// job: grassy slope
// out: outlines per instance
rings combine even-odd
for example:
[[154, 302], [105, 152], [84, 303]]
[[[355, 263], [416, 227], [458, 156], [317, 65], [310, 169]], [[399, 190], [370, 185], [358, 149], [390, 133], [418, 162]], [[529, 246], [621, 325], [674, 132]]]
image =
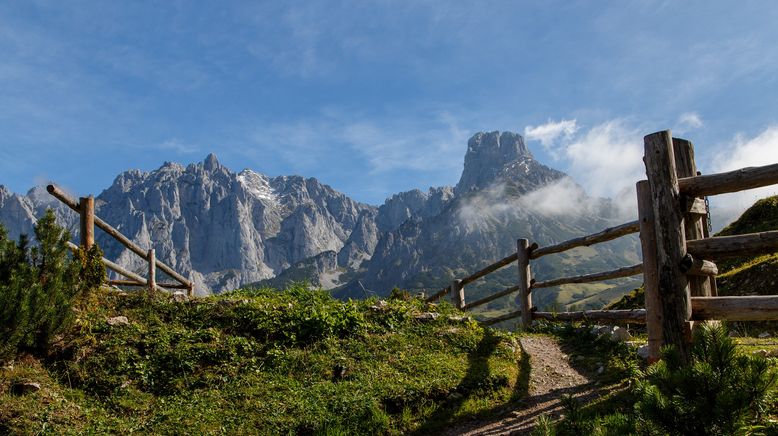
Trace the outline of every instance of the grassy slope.
[[[384, 308], [369, 308], [377, 302], [340, 302], [321, 292], [293, 289], [282, 294], [269, 291], [239, 292], [185, 303], [131, 296], [102, 295], [101, 304], [88, 313], [80, 313], [77, 328], [57, 346], [55, 353], [44, 362], [28, 357], [0, 370], [0, 433], [175, 433], [206, 434], [233, 433], [312, 433], [317, 434], [426, 432], [461, 418], [488, 413], [517, 399], [527, 390], [519, 381], [519, 350], [512, 335], [484, 329], [472, 321], [451, 319], [455, 313], [448, 305], [428, 306], [418, 301], [390, 301]], [[10, 386], [17, 381], [32, 381], [42, 384], [39, 393], [11, 395]], [[128, 326], [108, 326], [106, 317], [124, 315], [131, 321]], [[414, 318], [426, 310], [441, 313], [436, 321], [422, 321]]]

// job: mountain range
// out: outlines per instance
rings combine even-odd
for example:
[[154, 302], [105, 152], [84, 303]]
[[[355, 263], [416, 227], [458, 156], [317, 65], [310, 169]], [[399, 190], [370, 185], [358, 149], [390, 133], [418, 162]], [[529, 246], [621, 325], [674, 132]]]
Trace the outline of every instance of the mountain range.
[[[96, 214], [143, 247], [155, 247], [158, 258], [195, 281], [197, 294], [220, 292], [249, 284], [283, 286], [288, 280], [305, 280], [331, 290], [338, 297], [360, 297], [373, 294], [386, 295], [393, 287], [430, 292], [449, 283], [454, 276], [462, 276], [515, 251], [516, 238], [525, 237], [541, 246], [593, 232], [618, 222], [615, 210], [609, 199], [591, 198], [565, 174], [535, 160], [519, 134], [508, 132], [479, 132], [469, 139], [461, 177], [457, 185], [396, 193], [378, 207], [356, 201], [313, 178], [294, 176], [270, 177], [248, 169], [235, 173], [221, 164], [213, 153], [199, 163], [185, 166], [168, 162], [150, 172], [131, 170], [121, 173], [95, 200]], [[636, 238], [628, 238], [595, 247], [580, 249], [540, 260], [532, 269], [538, 277], [619, 267], [638, 261]], [[25, 195], [15, 194], [0, 185], [0, 221], [12, 236], [31, 232], [33, 223], [48, 208], [53, 208], [59, 222], [78, 234], [78, 216], [38, 186]], [[128, 268], [144, 272], [144, 261], [98, 230], [97, 239], [107, 257]], [[488, 281], [471, 286], [474, 298], [496, 286], [511, 286], [516, 272], [507, 268]]]

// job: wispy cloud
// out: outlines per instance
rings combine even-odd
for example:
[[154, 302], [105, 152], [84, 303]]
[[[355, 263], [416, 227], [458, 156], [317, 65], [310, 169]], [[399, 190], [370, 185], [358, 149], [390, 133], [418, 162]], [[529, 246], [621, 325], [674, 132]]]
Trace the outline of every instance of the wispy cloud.
[[184, 142], [176, 138], [171, 138], [165, 141], [158, 145], [160, 149], [173, 151], [178, 154], [191, 154], [196, 153], [201, 151], [201, 149], [195, 145]]
[[446, 111], [442, 111], [422, 123], [410, 118], [376, 119], [329, 111], [317, 117], [288, 123], [274, 123], [254, 128], [254, 132], [251, 136], [253, 145], [246, 148], [245, 152], [258, 156], [265, 150], [271, 150], [289, 164], [303, 171], [314, 168], [337, 157], [332, 151], [339, 145], [340, 151], [352, 157], [357, 156], [366, 163], [368, 174], [383, 176], [397, 170], [409, 170], [422, 173], [428, 172], [452, 171], [461, 167], [465, 146], [469, 133], [462, 128], [458, 117]]
[[578, 128], [576, 119], [570, 120], [562, 120], [555, 122], [550, 120], [545, 124], [534, 126], [527, 126], [524, 130], [526, 140], [535, 140], [540, 141], [543, 146], [547, 148], [551, 147], [553, 143], [561, 137], [564, 139], [569, 139], [577, 132]]
[[[740, 134], [736, 135], [728, 146], [721, 146], [713, 164], [714, 172], [730, 171], [751, 166], [759, 166], [778, 163], [778, 125], [771, 125], [755, 136], [750, 138]], [[715, 228], [721, 228], [736, 218], [757, 200], [772, 195], [778, 195], [778, 186], [773, 185], [766, 187], [717, 196], [711, 198], [712, 212]]]
[[693, 130], [698, 129], [704, 126], [704, 122], [698, 113], [694, 112], [687, 112], [680, 115], [673, 131], [680, 134]]

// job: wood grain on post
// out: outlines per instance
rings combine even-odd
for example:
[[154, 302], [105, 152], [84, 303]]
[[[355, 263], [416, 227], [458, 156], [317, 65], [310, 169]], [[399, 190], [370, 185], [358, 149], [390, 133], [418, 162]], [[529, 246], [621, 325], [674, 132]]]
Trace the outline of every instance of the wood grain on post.
[[663, 343], [677, 347], [683, 363], [690, 362], [690, 345], [686, 340], [687, 323], [691, 317], [691, 304], [688, 286], [688, 278], [681, 270], [681, 261], [686, 253], [686, 244], [677, 175], [670, 131], [662, 131], [644, 137], [645, 153], [644, 158], [648, 180], [651, 191], [657, 244], [658, 284], [663, 317]]
[[453, 305], [460, 310], [464, 308], [465, 304], [465, 289], [461, 279], [453, 279], [451, 286], [451, 297]]
[[750, 167], [728, 172], [683, 178], [678, 181], [681, 192], [690, 196], [707, 196], [734, 192], [766, 186], [778, 184], [778, 163], [769, 165], [757, 167]]
[[[100, 228], [130, 250], [139, 256], [145, 259], [147, 258], [147, 252], [111, 226], [98, 217], [94, 215], [94, 225]], [[78, 204], [63, 191], [53, 184], [47, 185], [47, 191], [53, 196], [75, 211], [80, 213], [80, 208]], [[191, 282], [169, 266], [157, 259], [156, 266], [174, 279], [183, 284], [190, 284]]]
[[155, 249], [152, 248], [148, 250], [148, 285], [149, 291], [153, 292], [156, 288], [156, 265], [155, 267], [156, 262]]
[[532, 250], [529, 258], [534, 259], [550, 254], [566, 251], [576, 247], [587, 246], [612, 240], [639, 231], [639, 225], [637, 221], [634, 221], [606, 229], [600, 232], [562, 242], [553, 246], [543, 247]]
[[735, 296], [713, 297], [692, 297], [693, 319], [700, 320], [752, 321], [761, 321], [778, 320], [778, 295], [765, 295], [760, 296]]
[[530, 289], [531, 273], [529, 262], [529, 243], [528, 239], [517, 239], [517, 252], [518, 288], [519, 309], [521, 313], [521, 327], [525, 330], [531, 326], [532, 318], [532, 301]]
[[654, 216], [650, 187], [647, 180], [638, 181], [636, 187], [640, 228], [640, 235], [643, 263], [643, 285], [645, 298], [646, 322], [649, 352], [648, 361], [652, 363], [659, 360], [661, 347], [663, 343], [662, 334], [663, 314], [658, 285], [658, 270], [656, 248], [656, 240]]
[[614, 270], [597, 273], [561, 278], [538, 282], [532, 284], [531, 288], [535, 289], [540, 288], [545, 288], [567, 284], [596, 282], [611, 279], [627, 277], [641, 274], [643, 269], [642, 264], [638, 264], [621, 268]]
[[689, 276], [694, 276], [715, 277], [718, 273], [718, 269], [716, 264], [710, 261], [697, 258], [688, 253], [687, 254], [682, 261], [681, 266], [682, 270]]
[[[695, 240], [704, 238], [704, 226], [707, 225], [707, 213], [703, 211], [705, 219], [703, 219], [703, 215], [692, 211], [695, 205], [700, 201], [702, 202], [702, 210], [705, 211], [704, 199], [683, 195], [682, 199], [688, 207], [688, 211], [685, 209], [683, 214], [685, 235], [687, 241]], [[692, 143], [688, 140], [677, 138], [672, 138], [676, 168], [676, 174], [679, 179], [687, 177], [692, 177], [697, 175], [697, 170], [694, 155], [694, 148]], [[712, 296], [712, 290], [715, 286], [710, 282], [715, 281], [715, 277], [691, 276], [689, 280], [690, 296]]]
[[90, 195], [87, 197], [81, 197], [79, 200], [79, 205], [78, 210], [80, 217], [80, 245], [87, 250], [91, 248], [94, 244], [94, 225], [95, 221], [94, 210], [94, 197]]

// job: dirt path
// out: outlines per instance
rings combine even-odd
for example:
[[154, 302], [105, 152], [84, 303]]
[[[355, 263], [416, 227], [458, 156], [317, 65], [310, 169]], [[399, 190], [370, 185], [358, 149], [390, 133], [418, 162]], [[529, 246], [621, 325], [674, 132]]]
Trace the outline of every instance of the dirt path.
[[566, 394], [571, 394], [580, 400], [591, 400], [607, 393], [612, 389], [598, 386], [570, 366], [568, 356], [560, 348], [559, 344], [552, 337], [534, 336], [521, 338], [520, 342], [523, 349], [530, 357], [530, 374], [529, 395], [517, 409], [504, 416], [484, 422], [476, 422], [456, 428], [449, 429], [443, 434], [450, 435], [502, 435], [525, 434], [531, 432], [538, 417], [547, 413], [553, 420], [558, 419], [562, 412], [560, 397]]

